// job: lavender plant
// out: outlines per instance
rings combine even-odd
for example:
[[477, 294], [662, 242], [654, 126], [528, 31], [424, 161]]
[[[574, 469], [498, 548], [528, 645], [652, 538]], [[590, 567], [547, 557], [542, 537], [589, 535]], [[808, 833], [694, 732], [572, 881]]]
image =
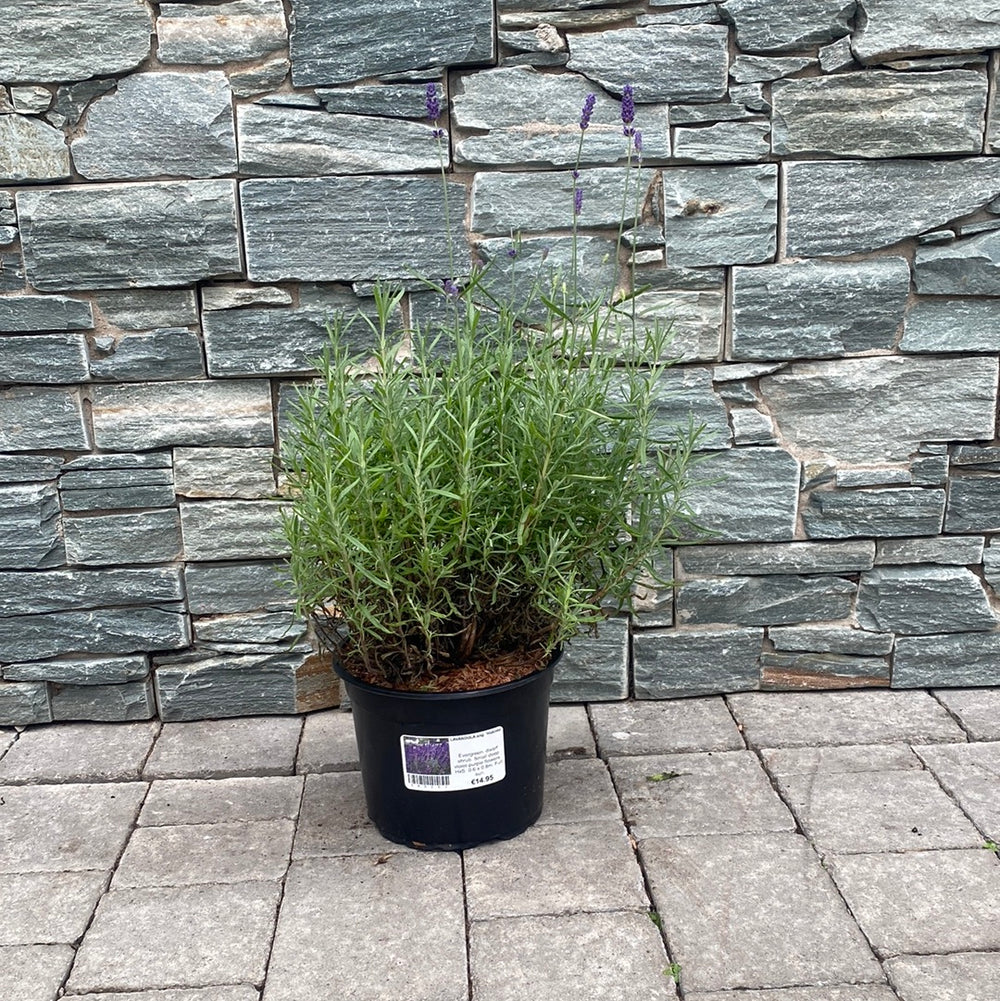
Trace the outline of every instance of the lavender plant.
[[[460, 286], [453, 268], [445, 280], [427, 280], [453, 303], [452, 320], [398, 336], [393, 325], [404, 291], [380, 286], [375, 289], [375, 317], [338, 318], [330, 327], [330, 345], [318, 364], [319, 378], [296, 402], [284, 456], [293, 503], [283, 523], [291, 550], [290, 571], [299, 610], [339, 629], [344, 667], [389, 687], [433, 687], [465, 665], [519, 657], [537, 667], [560, 643], [603, 620], [607, 603], [628, 604], [637, 577], [654, 575], [655, 556], [691, 521], [684, 497], [699, 429], [688, 426], [658, 441], [653, 419], [656, 396], [669, 363], [669, 332], [657, 327], [628, 330], [628, 351], [602, 352], [609, 325], [634, 325], [634, 317], [614, 303], [615, 275], [605, 296], [581, 303], [573, 284], [560, 295], [542, 285], [536, 289], [544, 320], [526, 326], [521, 310], [485, 285], [483, 270]], [[585, 184], [578, 157], [596, 102], [591, 94], [583, 105], [572, 206], [574, 235]], [[373, 360], [350, 354], [346, 333], [356, 323], [368, 323], [378, 346]], [[641, 149], [630, 87], [621, 106], [629, 162]], [[436, 88], [427, 87], [427, 113], [445, 165]]]

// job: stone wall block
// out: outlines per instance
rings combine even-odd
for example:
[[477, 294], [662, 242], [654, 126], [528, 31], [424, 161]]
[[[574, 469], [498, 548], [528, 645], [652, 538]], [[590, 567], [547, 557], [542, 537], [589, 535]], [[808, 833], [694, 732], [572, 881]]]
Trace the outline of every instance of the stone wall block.
[[189, 498], [221, 497], [247, 499], [261, 499], [274, 496], [276, 489], [274, 473], [274, 451], [270, 448], [176, 448], [174, 452], [174, 468], [175, 488], [178, 495]]
[[756, 166], [712, 167], [681, 167], [664, 169], [663, 184], [667, 263], [673, 266], [699, 267], [726, 264], [753, 264], [771, 261], [776, 251], [777, 201], [777, 167], [771, 163]]
[[215, 561], [284, 556], [288, 551], [288, 545], [281, 531], [281, 512], [287, 506], [277, 502], [254, 500], [205, 500], [180, 503], [180, 516], [185, 558], [189, 561]]
[[8, 665], [3, 670], [4, 679], [26, 681], [47, 681], [57, 685], [78, 686], [115, 686], [146, 679], [150, 671], [149, 657], [139, 654], [128, 656], [105, 656], [63, 658], [55, 660], [27, 662]]
[[954, 533], [988, 531], [1000, 531], [1000, 475], [988, 474], [957, 476], [950, 481], [948, 491], [948, 504], [945, 520], [945, 531]]
[[0, 58], [0, 80], [10, 83], [24, 81], [29, 83], [83, 80], [96, 76], [126, 72], [135, 68], [150, 54], [152, 19], [148, 5], [142, 0], [18, 0], [17, 4], [4, 4], [0, 10], [0, 38], [5, 39]]
[[755, 119], [750, 121], [723, 121], [708, 127], [674, 129], [674, 159], [695, 161], [703, 163], [722, 162], [755, 162], [766, 158], [770, 151], [770, 139], [771, 127], [768, 121]]
[[306, 623], [296, 618], [290, 611], [276, 612], [257, 612], [199, 617], [194, 619], [195, 636], [198, 641], [216, 646], [223, 644], [257, 644], [297, 643], [305, 636]]
[[60, 456], [19, 454], [0, 455], [0, 484], [5, 485], [19, 483], [37, 482], [56, 479], [64, 461]]
[[148, 331], [157, 328], [186, 327], [199, 323], [199, 314], [194, 289], [129, 289], [119, 291], [103, 291], [96, 294], [95, 300], [103, 316], [110, 324], [124, 331]]
[[906, 317], [903, 336], [899, 345], [900, 350], [913, 353], [1000, 353], [1000, 300], [954, 298], [923, 300], [914, 305]]
[[984, 536], [957, 536], [957, 537], [881, 539], [877, 543], [876, 565], [906, 565], [926, 563], [965, 566], [973, 566], [982, 562], [984, 554]]
[[855, 6], [854, 0], [796, 0], [778, 5], [765, 0], [726, 0], [720, 7], [721, 16], [735, 25], [737, 45], [743, 50], [749, 52], [779, 52], [800, 50], [818, 44], [824, 44], [849, 34], [851, 21]]
[[774, 691], [858, 688], [863, 687], [887, 687], [890, 679], [889, 661], [884, 658], [854, 656], [832, 653], [765, 653], [761, 657], [761, 689]]
[[147, 332], [126, 334], [116, 339], [102, 339], [96, 344], [90, 363], [90, 374], [93, 378], [120, 381], [142, 381], [157, 380], [172, 381], [199, 378], [205, 376], [205, 363], [203, 357], [201, 340], [195, 332], [185, 327], [166, 327]]
[[3, 570], [24, 568], [31, 569], [59, 566], [65, 562], [65, 550], [61, 530], [59, 500], [54, 482], [0, 486], [0, 566]]
[[86, 337], [80, 333], [0, 336], [0, 384], [72, 384], [87, 381], [89, 377], [89, 361]]
[[945, 491], [937, 489], [902, 487], [888, 488], [815, 490], [810, 495], [801, 515], [807, 537], [814, 539], [852, 538], [859, 536], [892, 537], [936, 535], [941, 531], [945, 504]]
[[551, 697], [554, 702], [608, 701], [627, 698], [629, 693], [629, 635], [628, 620], [624, 618], [611, 618], [600, 625], [597, 635], [580, 635], [565, 645], [562, 657], [556, 666]]
[[890, 631], [905, 635], [922, 635], [939, 633], [989, 631], [996, 628], [998, 624], [979, 578], [966, 568], [950, 566], [918, 566], [900, 568], [880, 567], [861, 575], [857, 610], [858, 620], [862, 628]]
[[139, 282], [151, 286], [167, 286], [242, 273], [236, 220], [235, 183], [229, 180], [198, 180], [125, 184], [75, 186], [17, 193], [17, 205], [27, 276], [32, 285], [41, 290], [126, 288]]
[[32, 295], [7, 295], [0, 297], [0, 333], [31, 333], [49, 331], [89, 330], [94, 327], [93, 309], [90, 301], [55, 295], [46, 296]]
[[685, 575], [746, 575], [838, 573], [851, 573], [871, 569], [874, 564], [876, 546], [874, 540], [856, 540], [843, 542], [796, 542], [765, 544], [683, 546], [677, 549], [678, 566]]
[[60, 478], [60, 493], [64, 511], [81, 512], [105, 509], [117, 510], [173, 506], [174, 494], [171, 469], [167, 468], [139, 468], [71, 469], [64, 471]]
[[894, 634], [885, 632], [869, 632], [849, 626], [835, 625], [772, 626], [768, 631], [768, 637], [776, 650], [846, 655], [868, 659], [887, 656], [892, 651], [894, 644]]
[[233, 0], [217, 7], [186, 3], [160, 3], [156, 25], [158, 60], [167, 64], [220, 65], [231, 62], [263, 59], [288, 47], [288, 34], [284, 8], [281, 0]]
[[21, 682], [0, 680], [0, 726], [25, 726], [34, 724], [51, 722], [53, 718], [50, 704], [47, 684], [43, 682]]
[[157, 714], [151, 677], [144, 680], [118, 684], [81, 686], [57, 684], [50, 685], [52, 714], [53, 720], [76, 720], [110, 722], [119, 722], [149, 720]]
[[84, 419], [82, 400], [78, 390], [32, 386], [0, 388], [0, 450], [12, 452], [26, 452], [45, 449], [61, 449], [69, 451], [84, 451], [90, 448], [90, 434]]
[[172, 507], [159, 510], [65, 518], [63, 525], [68, 563], [90, 566], [107, 566], [125, 563], [133, 564], [168, 563], [180, 559], [182, 552], [179, 515]]
[[892, 688], [904, 688], [977, 686], [995, 686], [1000, 684], [1000, 632], [970, 632], [927, 636], [902, 636], [897, 639], [892, 675]]
[[763, 629], [671, 630], [638, 631], [633, 638], [635, 698], [674, 698], [758, 689], [760, 681], [760, 659]]
[[[929, 295], [969, 295], [1000, 296], [1000, 231], [992, 231], [940, 245], [926, 245], [918, 247], [915, 255], [914, 270], [917, 292]], [[972, 308], [986, 305], [974, 301]]]
[[183, 600], [184, 593], [179, 569], [174, 567], [126, 568], [109, 569], [63, 569], [39, 572], [5, 572], [0, 575], [0, 617], [75, 610], [97, 609], [106, 606], [122, 606], [148, 604], [172, 604]]
[[87, 114], [85, 129], [71, 144], [74, 167], [87, 179], [108, 180], [170, 176], [203, 178], [231, 174], [237, 167], [231, 89], [224, 73], [208, 71], [197, 74], [147, 72], [120, 79], [115, 91], [94, 101]]
[[683, 291], [647, 291], [635, 297], [635, 316], [641, 325], [669, 327], [671, 337], [668, 349], [670, 356], [682, 362], [720, 360], [723, 349], [724, 315], [725, 300], [722, 294], [711, 291]]
[[205, 564], [193, 563], [185, 567], [184, 576], [189, 607], [193, 615], [219, 614], [261, 610], [275, 611], [290, 609], [294, 604], [288, 585], [287, 565], [282, 561], [272, 560]]
[[371, 0], [363, 5], [330, 4], [324, 0], [293, 0], [291, 34], [292, 80], [296, 87], [343, 83], [374, 76], [435, 67], [491, 63], [496, 52], [493, 36], [494, 14], [492, 0], [474, 0], [458, 5], [442, 5], [430, 16], [424, 7], [400, 0]]

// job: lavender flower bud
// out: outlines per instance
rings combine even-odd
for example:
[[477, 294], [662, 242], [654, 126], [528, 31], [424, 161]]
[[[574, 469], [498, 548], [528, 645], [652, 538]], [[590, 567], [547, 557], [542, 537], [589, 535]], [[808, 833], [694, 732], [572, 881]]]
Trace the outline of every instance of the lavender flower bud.
[[641, 130], [635, 129], [632, 134], [633, 144], [636, 152], [641, 159], [643, 148], [643, 142]]
[[430, 122], [434, 122], [440, 117], [440, 102], [437, 96], [437, 85], [432, 82], [427, 84], [425, 94], [425, 104], [427, 116]]
[[581, 130], [586, 130], [590, 123], [596, 100], [596, 95], [590, 92], [586, 97], [584, 103], [579, 124]]
[[453, 279], [448, 278], [443, 280], [442, 285], [442, 289], [445, 294], [451, 297], [457, 297], [460, 291], [459, 288]]
[[634, 120], [635, 112], [633, 92], [633, 88], [631, 84], [625, 84], [623, 88], [621, 108], [621, 118], [623, 123], [627, 128]]
[[584, 192], [582, 187], [576, 187], [574, 191], [574, 215], [579, 216], [582, 209]]
[[511, 246], [507, 249], [506, 254], [509, 258], [514, 259], [517, 255], [517, 249], [515, 245], [511, 243]]

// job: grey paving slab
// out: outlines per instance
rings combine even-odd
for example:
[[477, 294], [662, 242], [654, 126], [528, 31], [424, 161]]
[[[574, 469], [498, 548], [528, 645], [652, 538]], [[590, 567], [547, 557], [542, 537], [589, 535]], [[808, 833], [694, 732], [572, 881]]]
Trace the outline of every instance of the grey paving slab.
[[684, 992], [875, 982], [884, 980], [880, 967], [811, 846], [802, 836], [787, 834], [657, 839], [640, 841], [640, 852], [673, 959], [680, 963]]
[[93, 921], [79, 949], [68, 984], [70, 993], [131, 991], [224, 984], [259, 983], [263, 981], [276, 916], [280, 887], [269, 882], [112, 890], [102, 898]]
[[886, 984], [845, 984], [817, 987], [805, 986], [768, 990], [708, 992], [685, 993], [685, 1001], [899, 1001], [897, 994]]
[[984, 834], [996, 841], [1000, 841], [1000, 742], [946, 746], [918, 746], [915, 750], [947, 791]]
[[306, 777], [301, 809], [292, 855], [293, 859], [350, 855], [365, 855], [400, 849], [385, 840], [368, 818], [360, 772], [315, 774]]
[[983, 837], [927, 771], [895, 770], [885, 771], [834, 772], [799, 773], [776, 776], [778, 787], [808, 838], [823, 852], [885, 852], [982, 847]]
[[152, 781], [138, 821], [143, 826], [245, 822], [249, 823], [286, 818], [295, 819], [298, 814], [304, 780], [302, 776], [263, 776], [220, 779], [165, 779]]
[[649, 902], [643, 887], [641, 872], [622, 822], [606, 822], [534, 826], [510, 841], [483, 845], [464, 852], [467, 902], [470, 919], [572, 913], [580, 911], [648, 910]]
[[293, 773], [298, 744], [303, 724], [302, 718], [277, 716], [170, 723], [164, 724], [144, 770], [145, 778], [210, 778], [243, 775], [288, 775]]
[[18, 736], [17, 731], [5, 728], [0, 730], [0, 762], [9, 749], [15, 742]]
[[249, 985], [232, 985], [195, 989], [182, 989], [120, 993], [108, 993], [76, 995], [73, 1001], [259, 1001], [260, 996], [257, 989]]
[[160, 726], [154, 722], [138, 723], [57, 723], [24, 731], [17, 742], [0, 761], [0, 783], [84, 782], [138, 780]]
[[263, 882], [282, 879], [288, 867], [295, 823], [289, 819], [251, 823], [229, 823], [147, 827], [138, 828], [133, 834], [115, 873], [112, 889], [129, 887], [178, 886], [211, 883]]
[[567, 1001], [636, 1001], [675, 1001], [677, 995], [674, 982], [665, 972], [669, 962], [660, 937], [647, 914], [632, 911], [510, 918], [473, 922], [470, 933], [471, 990], [476, 1001]]
[[0, 873], [18, 873], [89, 870], [107, 870], [113, 867], [129, 835], [147, 788], [144, 783], [115, 783], [48, 786], [0, 786], [3, 809], [0, 827]]
[[603, 820], [621, 820], [621, 808], [606, 763], [597, 759], [592, 758], [578, 760], [566, 759], [549, 762], [545, 771], [543, 811], [537, 823], [544, 824], [554, 823], [559, 824]]
[[293, 864], [288, 875], [264, 992], [264, 1001], [302, 1001], [306, 999], [345, 998], [360, 1001], [467, 1001], [467, 972], [461, 860], [457, 853], [400, 852], [386, 855], [307, 860]]
[[845, 774], [870, 771], [883, 772], [887, 771], [920, 769], [923, 765], [908, 744], [887, 744], [883, 745], [851, 745], [792, 748], [762, 749], [759, 753], [765, 767], [771, 775], [828, 773]]
[[829, 869], [849, 907], [875, 949], [882, 956], [994, 950], [1000, 949], [1000, 923], [996, 922], [997, 902], [1000, 898], [1000, 861], [994, 853], [980, 849], [972, 850], [836, 856], [828, 860]]
[[27, 946], [0, 946], [0, 998], [16, 1001], [54, 1001], [75, 954], [69, 945], [31, 945]]
[[647, 755], [696, 751], [741, 750], [746, 746], [722, 697], [709, 697], [660, 701], [646, 701], [591, 705], [590, 711], [598, 741], [599, 754], [603, 757], [614, 755]]
[[547, 756], [550, 760], [556, 758], [593, 757], [596, 753], [595, 744], [586, 707], [581, 705], [550, 706], [548, 721], [547, 740]]
[[108, 880], [108, 874], [102, 871], [3, 874], [0, 880], [0, 945], [16, 945], [74, 943], [82, 936]]
[[637, 838], [795, 831], [794, 819], [775, 792], [755, 755], [748, 751], [611, 758], [610, 767], [628, 824]]
[[965, 733], [938, 702], [925, 691], [864, 690], [796, 693], [744, 693], [727, 696], [727, 701], [751, 746], [761, 748], [901, 742], [936, 743], [966, 741]]
[[336, 709], [309, 714], [305, 717], [295, 765], [296, 772], [302, 773], [357, 770], [359, 766], [357, 747], [355, 738], [353, 714]]
[[901, 956], [887, 961], [886, 967], [890, 980], [904, 1001], [996, 1001], [1000, 981], [1000, 952], [977, 953], [970, 952], [949, 955]]
[[980, 741], [1000, 741], [1000, 687], [987, 688], [955, 689], [938, 689], [933, 691], [933, 695], [955, 716], [968, 733], [971, 740]]

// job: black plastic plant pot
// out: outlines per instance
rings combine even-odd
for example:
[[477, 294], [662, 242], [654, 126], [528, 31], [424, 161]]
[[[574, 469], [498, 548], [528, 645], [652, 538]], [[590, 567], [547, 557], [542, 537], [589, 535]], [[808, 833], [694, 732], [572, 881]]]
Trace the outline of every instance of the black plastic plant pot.
[[368, 814], [382, 835], [390, 841], [422, 849], [460, 850], [490, 841], [513, 838], [535, 823], [542, 811], [549, 696], [557, 654], [545, 669], [514, 682], [478, 691], [451, 693], [401, 692], [365, 684], [346, 673], [334, 655], [334, 668], [345, 683], [351, 701]]

